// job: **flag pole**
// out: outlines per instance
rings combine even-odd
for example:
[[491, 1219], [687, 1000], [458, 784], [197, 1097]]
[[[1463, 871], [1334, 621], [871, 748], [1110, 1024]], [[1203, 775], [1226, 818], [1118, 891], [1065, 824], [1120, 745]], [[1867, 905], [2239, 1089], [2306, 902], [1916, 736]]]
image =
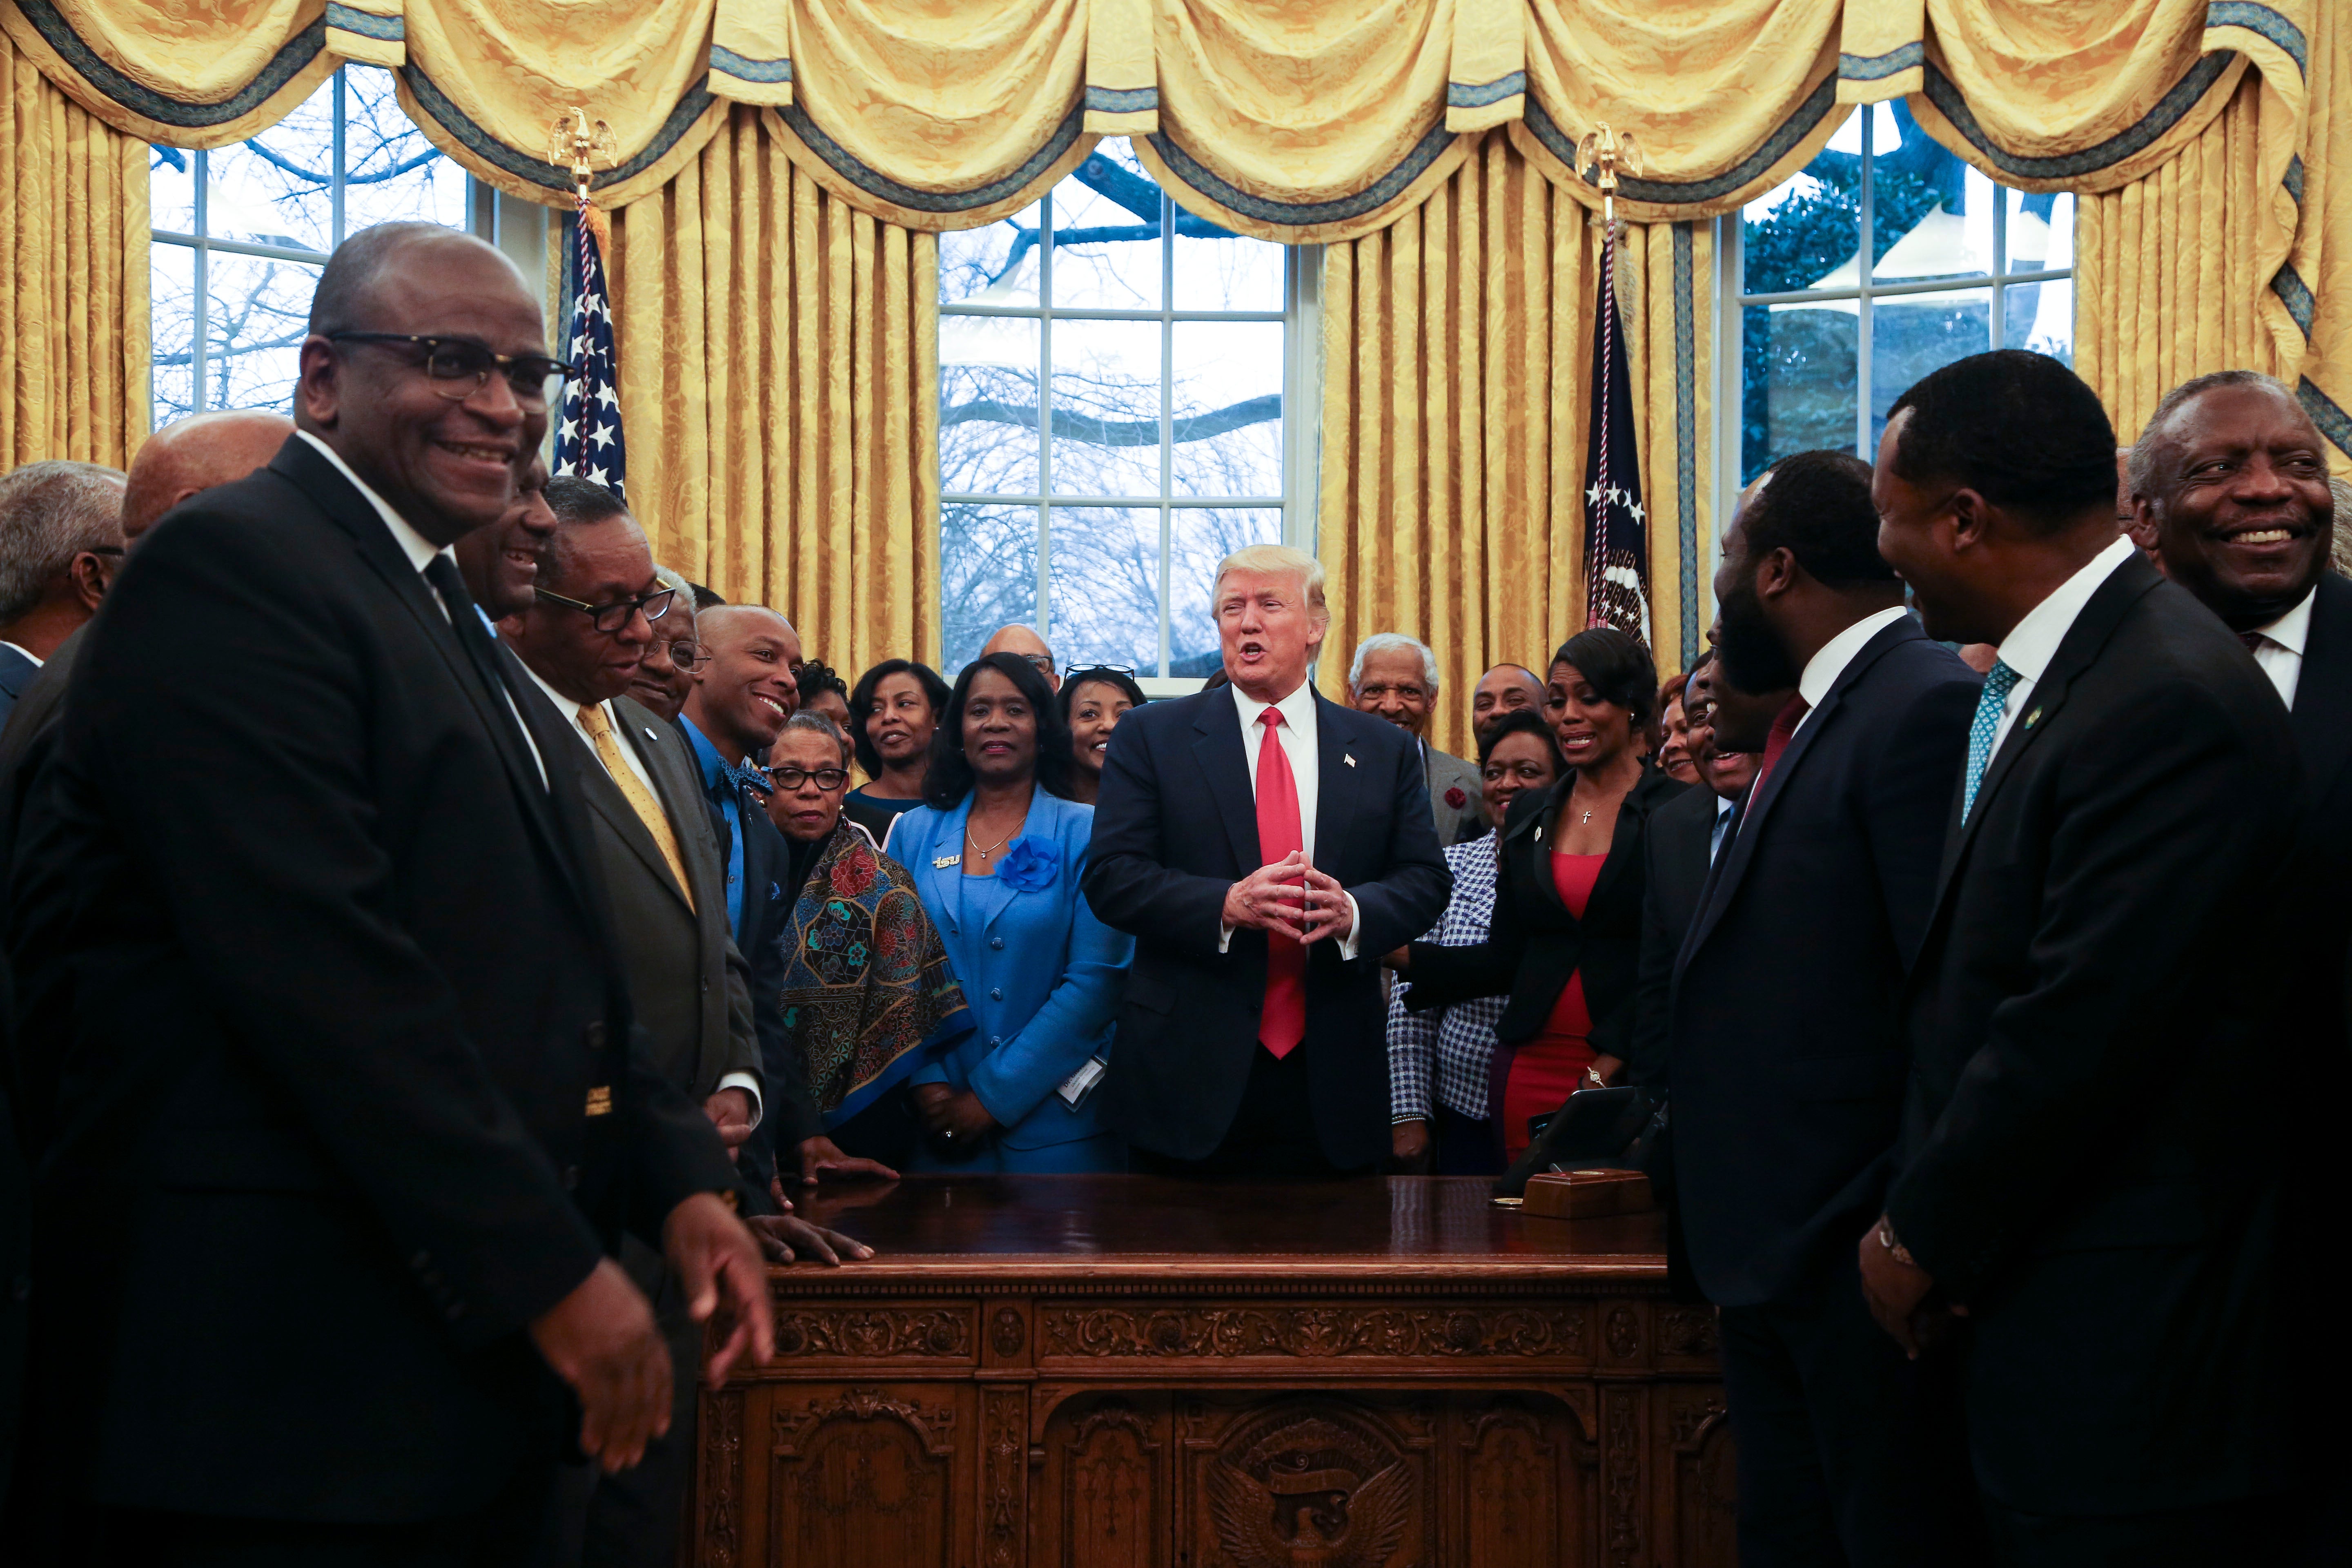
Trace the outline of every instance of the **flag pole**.
[[[1643, 156], [1633, 136], [1602, 122], [1580, 140], [1574, 168], [1591, 180], [1601, 196], [1604, 223], [1595, 340], [1592, 437], [1588, 466], [1587, 518], [1587, 626], [1619, 626], [1647, 640], [1649, 631], [1644, 535], [1637, 462], [1622, 476], [1614, 472], [1619, 437], [1626, 438], [1625, 458], [1633, 458], [1631, 402], [1617, 407], [1623, 349], [1616, 295], [1618, 237], [1614, 201], [1622, 173], [1640, 173]], [[1620, 549], [1612, 526], [1611, 511], [1624, 510], [1628, 537]]]

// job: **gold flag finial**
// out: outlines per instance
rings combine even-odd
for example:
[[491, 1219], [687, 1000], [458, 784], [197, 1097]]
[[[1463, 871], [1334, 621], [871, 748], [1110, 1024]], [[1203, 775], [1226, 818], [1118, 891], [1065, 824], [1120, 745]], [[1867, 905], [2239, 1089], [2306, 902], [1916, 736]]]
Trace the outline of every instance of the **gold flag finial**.
[[1594, 181], [1603, 196], [1605, 222], [1613, 235], [1613, 202], [1621, 171], [1638, 175], [1643, 170], [1644, 163], [1638, 142], [1632, 132], [1620, 133], [1604, 121], [1584, 135], [1577, 144], [1575, 169], [1580, 174], [1590, 166], [1595, 169]]
[[574, 179], [579, 204], [583, 210], [588, 206], [591, 177], [598, 162], [609, 167], [617, 161], [615, 138], [609, 125], [601, 120], [592, 121], [584, 107], [576, 106], [558, 117], [552, 124], [550, 163], [569, 168]]

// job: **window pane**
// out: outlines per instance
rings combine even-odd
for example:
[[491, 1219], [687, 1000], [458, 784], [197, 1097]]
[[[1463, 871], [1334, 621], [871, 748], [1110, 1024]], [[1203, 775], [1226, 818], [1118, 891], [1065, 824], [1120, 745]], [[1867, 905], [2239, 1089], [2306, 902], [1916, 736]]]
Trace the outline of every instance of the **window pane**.
[[1171, 612], [1170, 677], [1204, 678], [1221, 666], [1220, 644], [1210, 604], [1216, 566], [1227, 555], [1249, 544], [1280, 542], [1282, 532], [1281, 509], [1176, 508], [1171, 511], [1171, 559], [1169, 594]]
[[1816, 448], [1853, 449], [1856, 429], [1858, 305], [1846, 301], [1817, 307], [1794, 305], [1750, 306], [1743, 309], [1740, 480], [1743, 486], [1772, 462], [1793, 452]]
[[1017, 215], [980, 229], [943, 233], [939, 236], [940, 304], [968, 303], [978, 306], [1034, 306], [1037, 302], [1041, 208], [1035, 205]]
[[1856, 287], [1860, 226], [1860, 158], [1853, 153], [1825, 149], [1795, 178], [1748, 205], [1743, 214], [1743, 287], [1748, 293], [1786, 292], [1818, 287]]
[[2011, 191], [2004, 193], [2008, 205], [2007, 227], [2008, 271], [2019, 272], [2071, 268], [2075, 201], [2073, 194], [2033, 194]]
[[1993, 184], [1920, 129], [1905, 104], [1883, 105], [1873, 134], [1873, 228], [1874, 278], [1882, 280], [1906, 280], [1989, 273], [1993, 258]]
[[1283, 327], [1281, 323], [1185, 323], [1175, 324], [1172, 370], [1172, 471], [1175, 494], [1209, 497], [1278, 497], [1282, 492]]
[[151, 227], [190, 235], [197, 231], [194, 206], [194, 175], [197, 155], [194, 152], [152, 145], [149, 155], [151, 170]]
[[1025, 318], [941, 316], [940, 325], [941, 489], [946, 493], [1035, 494], [1039, 483], [1037, 392], [1041, 324]]
[[209, 176], [207, 231], [213, 237], [323, 252], [332, 248], [332, 110], [336, 81], [331, 77], [285, 120], [243, 144], [213, 150], [207, 156]]
[[1284, 247], [1236, 236], [1180, 207], [1176, 209], [1173, 267], [1174, 307], [1181, 310], [1280, 312], [1284, 307]]
[[1158, 498], [1160, 491], [1160, 358], [1161, 328], [1159, 323], [1056, 320], [1053, 331], [1053, 418], [1052, 487], [1055, 494]]
[[2012, 285], [2004, 290], [2004, 344], [2050, 355], [2072, 366], [2074, 342], [2074, 291], [2071, 279], [2039, 283]]
[[468, 226], [467, 189], [463, 170], [438, 152], [399, 107], [390, 73], [375, 67], [346, 67], [345, 235], [384, 222], [416, 220], [461, 228]]
[[1873, 320], [1871, 382], [1873, 419], [1870, 438], [1874, 444], [1883, 432], [1887, 410], [1905, 391], [1936, 369], [1966, 356], [1988, 351], [1990, 346], [1990, 290], [1977, 289], [1949, 294], [1892, 297], [1875, 300]]
[[194, 275], [196, 252], [193, 247], [160, 242], [151, 247], [151, 301], [153, 426], [158, 428], [195, 410], [191, 385], [194, 308]]
[[941, 507], [942, 647], [944, 669], [951, 676], [976, 657], [989, 637], [1003, 625], [1036, 620], [1036, 561], [1038, 513], [1034, 506], [994, 506], [950, 502]]
[[1157, 310], [1161, 306], [1161, 194], [1123, 142], [1105, 142], [1054, 190], [1053, 303], [1058, 307]]
[[208, 258], [209, 321], [204, 405], [213, 408], [271, 408], [291, 413], [291, 390], [299, 373], [299, 353], [320, 268], [307, 264], [275, 261], [216, 251]]
[[1123, 509], [1057, 508], [1052, 513], [1049, 536], [1050, 644], [1063, 667], [1075, 662], [1128, 664], [1145, 675], [1157, 672], [1160, 596], [1160, 509], [1137, 507]]

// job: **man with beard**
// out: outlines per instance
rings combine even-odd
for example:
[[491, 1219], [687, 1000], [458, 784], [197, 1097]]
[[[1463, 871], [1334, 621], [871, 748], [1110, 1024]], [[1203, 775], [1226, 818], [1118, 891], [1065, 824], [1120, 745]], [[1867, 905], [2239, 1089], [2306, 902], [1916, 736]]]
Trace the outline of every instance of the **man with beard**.
[[2233, 634], [2115, 531], [2112, 428], [2095, 395], [2063, 364], [2029, 352], [1994, 351], [1944, 366], [1895, 401], [1873, 482], [1881, 550], [1914, 591], [1928, 636], [1997, 648], [1976, 712], [1932, 915], [1900, 1005], [1912, 1075], [1898, 1168], [1879, 1219], [1855, 1245], [1872, 1313], [1906, 1351], [1928, 1350], [1965, 1309], [1964, 1403], [1975, 1477], [1994, 1544], [2014, 1564], [2273, 1563], [2296, 1458], [2286, 1357], [2303, 1350], [2275, 1332], [2276, 1278], [2285, 1248], [2326, 1252], [2324, 1238], [2285, 1237], [2278, 1219], [2285, 1138], [2267, 1084], [2301, 1093], [2276, 1016], [2297, 955], [2288, 882], [2303, 806], [2294, 735], [2273, 687]]
[[[2308, 941], [2303, 977], [2287, 987], [2290, 1009], [2280, 1037], [2299, 1057], [2288, 1107], [2309, 1117], [2287, 1147], [2305, 1158], [2287, 1186], [2290, 1234], [2321, 1234], [2352, 1200], [2327, 1123], [2352, 1089], [2343, 1003], [2352, 910], [2341, 892], [2352, 879], [2352, 584], [2328, 571], [2336, 521], [2324, 440], [2292, 391], [2269, 376], [2238, 370], [2197, 377], [2162, 398], [2130, 455], [2134, 540], [2165, 574], [2191, 592], [2243, 640], [2287, 706], [2303, 763], [2307, 837], [2297, 859], [2303, 885], [2314, 894], [2288, 927]], [[2300, 1272], [2294, 1340], [2322, 1331], [2332, 1307], [2316, 1268]], [[2343, 1486], [2346, 1439], [2339, 1422], [2321, 1417], [2310, 1436], [2315, 1472]], [[2346, 1390], [2333, 1357], [2324, 1363], [2337, 1382], [2327, 1396], [2305, 1402], [2313, 1411], [2339, 1409]]]
[[1937, 1390], [1872, 1321], [1860, 1291], [1853, 1244], [1878, 1214], [1909, 1071], [1895, 1002], [1925, 928], [1979, 680], [1906, 613], [1901, 583], [1879, 553], [1868, 467], [1849, 454], [1815, 450], [1783, 458], [1750, 489], [1733, 516], [1715, 585], [1721, 620], [1715, 683], [1753, 692], [1793, 688], [1763, 733], [1743, 732], [1716, 713], [1711, 744], [1764, 752], [1741, 823], [1714, 868], [1668, 980], [1663, 1059], [1672, 1104], [1671, 1178], [1676, 1223], [1696, 1285], [1719, 1310], [1727, 1396], [1739, 1436], [1738, 1531], [1744, 1563], [1844, 1563], [1900, 1568], [1963, 1560], [1967, 1493]]

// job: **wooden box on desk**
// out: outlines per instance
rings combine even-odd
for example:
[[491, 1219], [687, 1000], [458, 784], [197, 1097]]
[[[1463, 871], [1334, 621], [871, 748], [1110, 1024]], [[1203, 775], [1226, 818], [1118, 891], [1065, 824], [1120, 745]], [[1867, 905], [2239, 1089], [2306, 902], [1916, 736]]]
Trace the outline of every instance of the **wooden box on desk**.
[[1648, 1176], [1635, 1170], [1580, 1170], [1536, 1173], [1528, 1179], [1521, 1213], [1530, 1217], [1581, 1219], [1649, 1212], [1656, 1206]]

